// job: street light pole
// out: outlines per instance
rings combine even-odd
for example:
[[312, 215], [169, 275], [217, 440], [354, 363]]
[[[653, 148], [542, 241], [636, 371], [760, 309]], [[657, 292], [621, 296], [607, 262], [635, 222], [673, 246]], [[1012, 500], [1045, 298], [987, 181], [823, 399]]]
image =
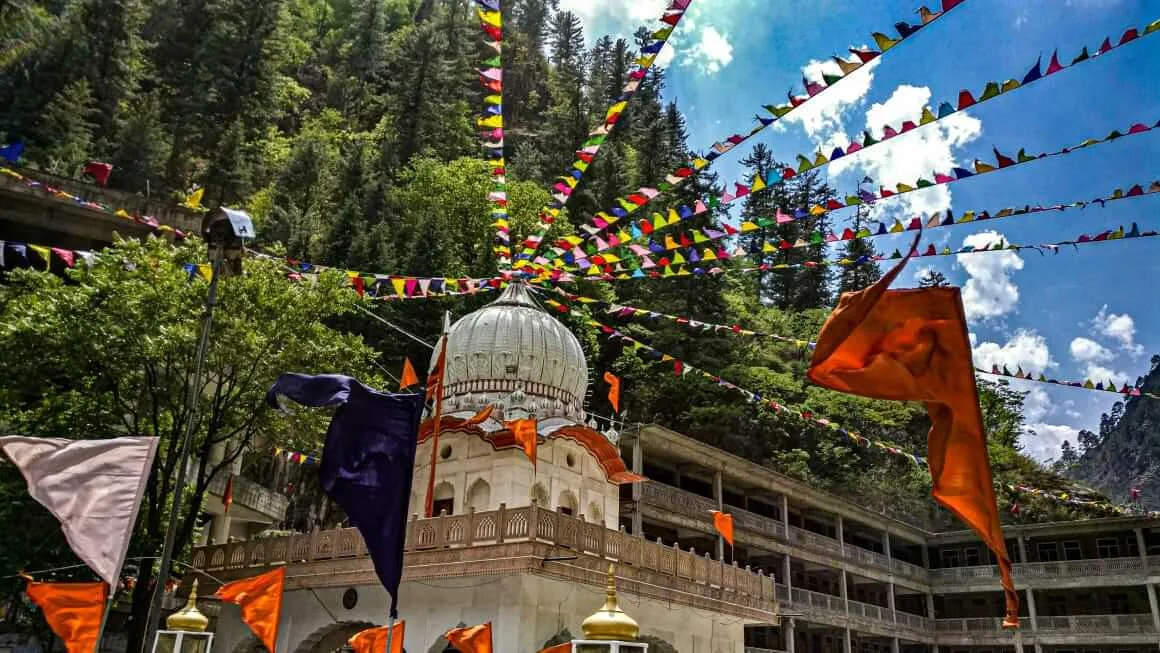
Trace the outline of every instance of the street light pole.
[[219, 244], [211, 254], [212, 273], [206, 299], [197, 351], [193, 380], [186, 397], [187, 420], [181, 445], [177, 452], [177, 474], [158, 574], [146, 623], [146, 634], [142, 646], [142, 651], [148, 651], [156, 635], [161, 617], [162, 600], [172, 564], [173, 552], [181, 507], [183, 503], [189, 457], [194, 432], [197, 426], [198, 410], [202, 380], [208, 348], [214, 309], [217, 302], [217, 291], [225, 256], [224, 247]]

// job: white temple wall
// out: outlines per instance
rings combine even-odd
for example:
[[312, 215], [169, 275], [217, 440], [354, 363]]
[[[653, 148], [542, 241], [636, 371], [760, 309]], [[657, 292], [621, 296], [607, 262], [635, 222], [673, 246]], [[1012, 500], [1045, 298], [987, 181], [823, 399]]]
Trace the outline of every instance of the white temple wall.
[[[501, 502], [512, 508], [530, 505], [533, 483], [541, 488], [548, 501], [540, 506], [554, 510], [569, 503], [577, 516], [583, 514], [588, 521], [601, 523], [612, 529], [619, 528], [619, 487], [605, 480], [605, 476], [595, 457], [582, 446], [568, 439], [551, 439], [538, 446], [538, 470], [534, 471], [525, 454], [517, 449], [496, 451], [476, 435], [450, 431], [441, 433], [439, 446], [442, 453], [450, 447], [450, 457], [439, 459], [436, 468], [436, 488], [447, 492], [449, 484], [454, 501], [453, 513], [463, 515], [474, 502], [477, 511], [498, 509]], [[418, 447], [410, 508], [410, 514], [422, 515], [426, 497], [433, 441], [429, 440]]]
[[[456, 578], [439, 581], [405, 582], [400, 591], [400, 618], [406, 620], [406, 648], [409, 653], [425, 653], [451, 627], [493, 622], [494, 651], [505, 653], [536, 653], [544, 642], [566, 627], [576, 638], [582, 636], [581, 623], [604, 603], [603, 589], [524, 574], [501, 577]], [[673, 645], [681, 653], [744, 653], [744, 624], [739, 618], [678, 606], [621, 592], [619, 596], [621, 607], [642, 626], [641, 635], [658, 637]], [[285, 593], [277, 653], [329, 653], [320, 651], [299, 651], [303, 642], [337, 622], [386, 623], [388, 597], [381, 585], [356, 586], [359, 596], [356, 606], [348, 610], [341, 605], [345, 587], [315, 590], [317, 598], [308, 591], [296, 590]], [[248, 639], [249, 631], [241, 622], [236, 606], [223, 606], [213, 649], [218, 653], [237, 653], [238, 644]]]

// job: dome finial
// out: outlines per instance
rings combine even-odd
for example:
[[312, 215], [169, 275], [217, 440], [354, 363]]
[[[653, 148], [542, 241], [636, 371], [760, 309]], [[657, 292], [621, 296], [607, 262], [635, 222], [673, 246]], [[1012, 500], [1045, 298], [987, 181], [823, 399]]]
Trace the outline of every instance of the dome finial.
[[585, 638], [589, 640], [606, 641], [635, 641], [639, 635], [639, 625], [619, 607], [616, 585], [615, 570], [615, 565], [610, 563], [609, 568], [605, 602], [602, 608], [594, 614], [583, 621], [582, 628]]
[[169, 616], [166, 620], [166, 627], [172, 631], [201, 632], [206, 630], [210, 620], [198, 610], [196, 602], [198, 597], [197, 591], [198, 585], [198, 580], [194, 579], [186, 605], [180, 610]]

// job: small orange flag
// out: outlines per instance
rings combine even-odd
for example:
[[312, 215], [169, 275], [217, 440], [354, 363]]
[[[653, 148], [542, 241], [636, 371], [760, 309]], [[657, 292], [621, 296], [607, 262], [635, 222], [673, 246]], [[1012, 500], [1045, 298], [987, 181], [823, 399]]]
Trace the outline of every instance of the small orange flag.
[[489, 622], [478, 626], [452, 629], [446, 633], [445, 638], [461, 653], [492, 653], [492, 632], [491, 623]]
[[727, 513], [719, 511], [712, 511], [714, 522], [714, 527], [723, 538], [729, 543], [730, 547], [734, 547], [734, 525], [733, 516]]
[[534, 466], [537, 467], [538, 424], [535, 418], [506, 421], [504, 427], [512, 432], [516, 442], [522, 446], [525, 453]]
[[405, 630], [405, 622], [399, 621], [394, 624], [390, 651], [386, 651], [388, 630], [392, 627], [384, 626], [372, 628], [361, 631], [350, 638], [348, 643], [356, 653], [403, 653], [403, 649]]
[[572, 653], [572, 646], [571, 642], [568, 642], [542, 649], [539, 653]]
[[610, 372], [605, 372], [603, 376], [604, 381], [609, 384], [608, 398], [615, 412], [619, 413], [620, 386], [621, 380]]
[[219, 588], [215, 595], [223, 601], [236, 604], [241, 607], [242, 619], [265, 646], [270, 653], [275, 653], [285, 577], [285, 567], [281, 567], [270, 572], [254, 577], [228, 583]]
[[418, 384], [419, 383], [419, 379], [415, 370], [409, 358], [405, 358], [400, 381], [400, 390], [404, 390]]
[[26, 588], [27, 595], [43, 612], [46, 620], [53, 632], [65, 643], [68, 653], [96, 653], [101, 622], [107, 599], [107, 586], [104, 582], [86, 583], [46, 583], [29, 581]]
[[[1005, 545], [994, 492], [965, 316], [958, 288], [943, 287], [887, 291], [904, 266], [909, 256], [869, 289], [844, 294], [819, 335], [808, 376], [816, 384], [845, 393], [878, 399], [925, 402], [933, 425], [928, 435], [928, 455], [933, 497], [972, 528], [997, 557], [1006, 598], [1005, 627], [1018, 627], [1019, 601], [1011, 578], [1011, 563]], [[917, 247], [917, 237], [911, 251]]]
[[467, 427], [479, 425], [486, 421], [491, 415], [494, 410], [494, 405], [489, 405], [470, 418], [457, 425], [459, 427]]

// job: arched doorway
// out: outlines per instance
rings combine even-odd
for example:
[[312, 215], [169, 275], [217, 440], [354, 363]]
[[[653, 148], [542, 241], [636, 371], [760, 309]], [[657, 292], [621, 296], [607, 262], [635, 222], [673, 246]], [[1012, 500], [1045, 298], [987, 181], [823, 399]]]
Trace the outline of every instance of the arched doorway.
[[489, 483], [485, 480], [481, 478], [475, 481], [470, 487], [467, 494], [466, 509], [473, 509], [477, 512], [482, 512], [490, 509], [491, 497], [491, 489]]
[[557, 506], [558, 510], [569, 516], [574, 516], [578, 515], [579, 503], [575, 495], [569, 490], [565, 490], [560, 493]]
[[352, 636], [365, 629], [376, 627], [376, 624], [363, 621], [343, 621], [321, 627], [305, 639], [295, 648], [294, 653], [333, 653], [341, 649]]

